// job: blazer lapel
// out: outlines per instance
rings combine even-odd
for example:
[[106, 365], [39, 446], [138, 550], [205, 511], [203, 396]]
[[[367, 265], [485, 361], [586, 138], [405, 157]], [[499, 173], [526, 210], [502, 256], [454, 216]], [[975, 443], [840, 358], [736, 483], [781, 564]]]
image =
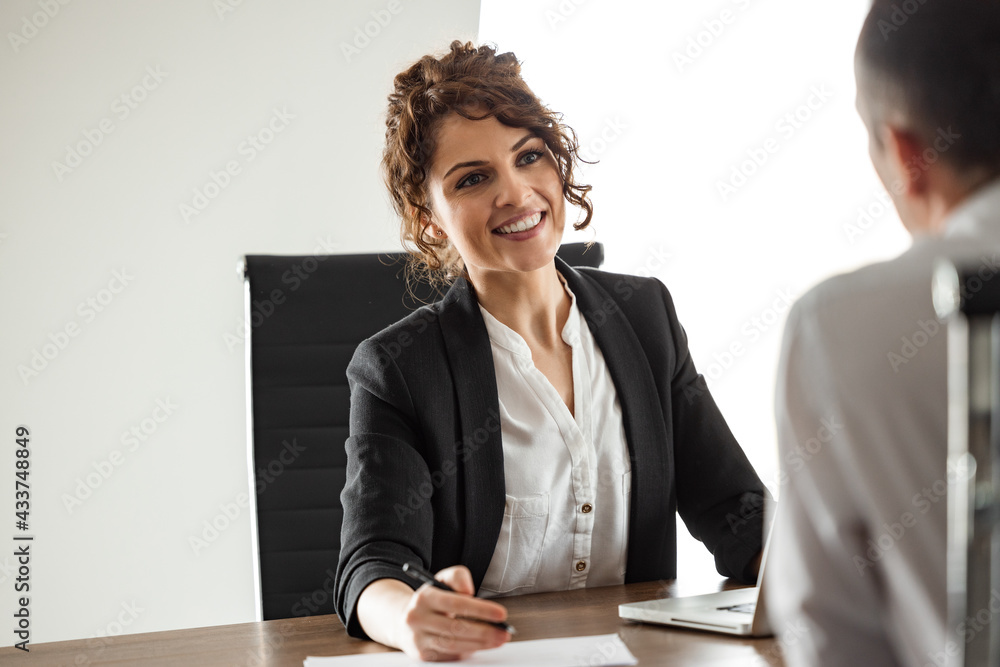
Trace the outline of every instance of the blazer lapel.
[[[555, 264], [567, 281], [607, 363], [620, 402], [632, 471], [627, 582], [653, 580], [663, 571], [658, 557], [672, 551], [667, 514], [674, 511], [673, 461], [659, 396], [650, 365], [637, 335], [618, 304], [601, 286], [557, 257]], [[497, 386], [489, 337], [472, 288], [466, 280], [458, 279], [442, 301], [439, 321], [454, 382], [461, 435], [457, 463], [464, 472], [465, 532], [461, 562], [469, 568], [478, 589], [490, 563], [502, 524], [505, 498], [505, 484]]]
[[465, 531], [461, 562], [469, 568], [477, 589], [485, 576], [502, 526], [505, 492], [504, 466], [496, 376], [489, 337], [471, 285], [461, 277], [449, 290], [442, 302], [439, 321], [453, 378], [462, 443], [456, 443], [456, 464], [464, 471]]
[[[651, 556], [662, 553], [666, 549], [670, 522], [664, 516], [673, 510], [673, 465], [670, 442], [663, 418], [663, 410], [650, 365], [639, 339], [617, 302], [598, 284], [556, 257], [557, 268], [566, 279], [605, 359], [621, 404], [623, 421], [630, 454], [632, 483], [631, 488], [627, 581], [644, 581], [657, 578], [659, 563], [651, 562]], [[669, 344], [664, 332], [662, 336], [664, 345]]]

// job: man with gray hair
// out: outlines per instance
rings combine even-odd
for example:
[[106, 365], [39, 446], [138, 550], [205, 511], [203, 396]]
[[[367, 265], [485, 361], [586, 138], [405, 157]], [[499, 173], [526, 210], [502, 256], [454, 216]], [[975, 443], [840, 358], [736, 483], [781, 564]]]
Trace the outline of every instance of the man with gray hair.
[[1000, 4], [997, 0], [875, 0], [862, 30], [856, 51], [857, 109], [869, 132], [871, 159], [914, 243], [900, 257], [829, 279], [808, 292], [789, 312], [775, 394], [780, 457], [784, 473], [767, 572], [769, 612], [790, 665], [944, 665], [966, 639], [964, 629], [946, 627], [947, 391], [946, 326], [936, 318], [931, 295], [932, 271], [938, 257], [978, 266], [984, 281], [997, 275], [1000, 244]]

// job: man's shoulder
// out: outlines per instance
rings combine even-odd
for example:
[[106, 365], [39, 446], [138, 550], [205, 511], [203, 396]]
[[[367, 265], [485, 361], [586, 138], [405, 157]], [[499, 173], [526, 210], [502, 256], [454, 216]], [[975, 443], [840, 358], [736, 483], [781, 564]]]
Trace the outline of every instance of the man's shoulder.
[[937, 317], [932, 298], [932, 275], [942, 248], [912, 249], [893, 259], [874, 263], [824, 280], [806, 292], [792, 307], [785, 330], [783, 357], [793, 349], [799, 349], [800, 360], [808, 358], [808, 363], [822, 370], [831, 384], [850, 386], [856, 399], [863, 386], [875, 394], [898, 389], [897, 382], [937, 376], [943, 367], [945, 355], [945, 326]]
[[930, 305], [930, 279], [934, 264], [932, 258], [908, 252], [895, 258], [866, 265], [856, 269], [826, 278], [811, 288], [799, 298], [793, 308], [793, 313], [800, 316], [809, 315], [828, 320], [842, 320], [847, 314], [852, 321], [864, 311], [881, 311], [884, 316], [918, 305]]
[[932, 293], [931, 288], [933, 272], [940, 261], [948, 260], [960, 265], [983, 268], [983, 275], [992, 277], [1000, 273], [1000, 246], [965, 239], [953, 240], [939, 238], [922, 240], [894, 258], [869, 264], [825, 279], [806, 292], [796, 303], [795, 311], [800, 315], [806, 313], [829, 319], [838, 319], [850, 313], [857, 315], [863, 312], [881, 313], [879, 320], [891, 319], [895, 316], [909, 317], [914, 311], [932, 311]]

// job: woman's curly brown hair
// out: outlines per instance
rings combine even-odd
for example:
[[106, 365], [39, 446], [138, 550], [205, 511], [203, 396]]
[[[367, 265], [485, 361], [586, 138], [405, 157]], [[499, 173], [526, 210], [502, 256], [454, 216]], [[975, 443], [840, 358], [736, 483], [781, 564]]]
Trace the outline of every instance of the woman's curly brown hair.
[[[450, 241], [425, 237], [423, 217], [432, 219], [425, 184], [435, 147], [435, 135], [442, 118], [453, 111], [472, 121], [492, 117], [507, 126], [529, 129], [543, 140], [553, 155], [563, 184], [562, 193], [566, 200], [582, 208], [586, 213], [584, 220], [573, 225], [577, 231], [588, 226], [593, 216], [593, 206], [588, 197], [591, 186], [577, 184], [573, 177], [574, 166], [580, 158], [577, 137], [573, 129], [561, 123], [562, 116], [545, 107], [520, 76], [520, 64], [513, 53], [496, 54], [496, 48], [489, 45], [476, 46], [456, 40], [450, 44], [450, 52], [438, 59], [428, 54], [394, 78], [394, 92], [390, 94], [386, 122], [386, 140], [382, 160], [382, 172], [396, 211], [401, 217], [401, 238], [409, 255], [408, 278], [424, 278], [437, 287], [451, 282], [464, 272], [463, 262]], [[472, 110], [486, 108], [486, 112], [472, 116]]]

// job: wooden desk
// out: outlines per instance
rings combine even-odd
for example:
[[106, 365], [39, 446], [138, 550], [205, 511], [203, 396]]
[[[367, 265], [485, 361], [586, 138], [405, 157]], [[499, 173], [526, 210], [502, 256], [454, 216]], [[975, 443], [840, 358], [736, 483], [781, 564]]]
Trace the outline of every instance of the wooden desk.
[[[0, 663], [7, 665], [63, 665], [76, 667], [90, 665], [193, 666], [301, 667], [305, 657], [388, 651], [384, 646], [348, 637], [337, 616], [333, 615], [222, 626], [30, 645], [30, 654], [9, 647], [0, 649]], [[651, 582], [637, 584], [503, 598], [511, 621], [518, 630], [517, 640], [618, 633], [642, 665], [695, 665], [782, 666], [778, 644], [772, 639], [743, 639], [693, 631], [638, 624], [618, 619], [617, 604], [692, 592], [672, 582]]]

